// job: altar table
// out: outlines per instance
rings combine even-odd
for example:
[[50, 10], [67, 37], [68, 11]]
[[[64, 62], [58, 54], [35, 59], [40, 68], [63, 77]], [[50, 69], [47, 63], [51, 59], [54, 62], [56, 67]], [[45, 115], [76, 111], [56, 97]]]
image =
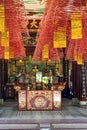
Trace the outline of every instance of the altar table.
[[59, 110], [60, 112], [61, 108], [61, 91], [57, 90], [34, 90], [32, 91], [28, 90], [19, 90], [18, 93], [18, 108], [19, 112], [21, 110]]

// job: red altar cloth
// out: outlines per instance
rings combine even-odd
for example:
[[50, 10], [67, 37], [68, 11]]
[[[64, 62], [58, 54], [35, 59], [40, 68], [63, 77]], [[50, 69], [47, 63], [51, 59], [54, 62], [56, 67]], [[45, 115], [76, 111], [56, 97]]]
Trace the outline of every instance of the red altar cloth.
[[35, 91], [23, 90], [19, 90], [18, 93], [18, 109], [21, 110], [61, 110], [61, 91], [56, 90], [54, 91], [46, 90], [48, 91], [40, 90]]
[[52, 110], [53, 106], [52, 97], [52, 91], [27, 91], [27, 110]]

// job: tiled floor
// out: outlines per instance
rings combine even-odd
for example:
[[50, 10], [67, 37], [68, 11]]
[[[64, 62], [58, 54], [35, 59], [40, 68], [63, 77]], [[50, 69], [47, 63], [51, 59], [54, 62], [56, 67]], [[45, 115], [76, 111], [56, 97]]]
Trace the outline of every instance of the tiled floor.
[[36, 119], [52, 119], [50, 120], [55, 119], [71, 119], [76, 118], [74, 119], [79, 118], [79, 119], [82, 118], [87, 118], [87, 107], [85, 106], [86, 107], [82, 107], [79, 105], [74, 105], [72, 104], [72, 100], [68, 100], [64, 99], [62, 102], [62, 111], [18, 111], [18, 107], [17, 102], [4, 102], [4, 104], [2, 105], [0, 105], [0, 118], [13, 118], [17, 119], [15, 118], [20, 119], [33, 119], [31, 120]]
[[[71, 123], [72, 121], [73, 125], [74, 125], [74, 123], [78, 123], [79, 122], [80, 123], [81, 122], [81, 123], [85, 123], [85, 124], [83, 124], [81, 126], [83, 126], [84, 125], [87, 128], [87, 106], [83, 107], [80, 106], [80, 105], [76, 105], [72, 103], [72, 100], [69, 99], [69, 100], [67, 100], [65, 99], [62, 101], [62, 111], [18, 111], [18, 105], [17, 105], [17, 102], [4, 102], [4, 104], [3, 105], [0, 105], [0, 125], [2, 125], [3, 124], [3, 121], [5, 124], [11, 124], [12, 125], [15, 122], [18, 125], [18, 124], [21, 124], [22, 125], [23, 122], [24, 124], [26, 123], [27, 124], [26, 127], [27, 127], [28, 124], [28, 128], [29, 128], [29, 123], [31, 127], [34, 127], [34, 124], [36, 124], [36, 126], [35, 126], [35, 130], [37, 126], [39, 125], [40, 129], [37, 130], [51, 130], [51, 127], [53, 125], [53, 127], [57, 127], [58, 123], [60, 123], [60, 122], [62, 123], [62, 127], [63, 127], [63, 125], [65, 126], [67, 124], [69, 125], [68, 123]], [[57, 130], [58, 130], [59, 127], [60, 127], [60, 130], [61, 130], [61, 126], [58, 126]], [[52, 129], [52, 130], [56, 130], [56, 128], [55, 129]], [[7, 126], [5, 125], [3, 128]], [[76, 125], [72, 127], [76, 127]], [[81, 130], [84, 130], [81, 128]], [[45, 126], [43, 126], [45, 124]], [[41, 124], [42, 126], [40, 126]], [[33, 125], [32, 125], [33, 122]], [[78, 126], [79, 126], [79, 123]], [[70, 127], [70, 126], [67, 126]], [[77, 127], [76, 130], [77, 130]], [[87, 130], [87, 129], [84, 129]], [[56, 126], [55, 125], [56, 124]], [[51, 125], [49, 126], [49, 125]], [[31, 130], [31, 128], [30, 129]], [[63, 124], [64, 123], [64, 124]], [[61, 125], [61, 124], [60, 124]], [[46, 125], [47, 125], [47, 126]], [[17, 126], [16, 127], [17, 127]], [[19, 126], [18, 126], [19, 127]], [[43, 127], [42, 127], [43, 126]], [[46, 126], [46, 127], [45, 126]], [[65, 129], [64, 129], [65, 130]]]

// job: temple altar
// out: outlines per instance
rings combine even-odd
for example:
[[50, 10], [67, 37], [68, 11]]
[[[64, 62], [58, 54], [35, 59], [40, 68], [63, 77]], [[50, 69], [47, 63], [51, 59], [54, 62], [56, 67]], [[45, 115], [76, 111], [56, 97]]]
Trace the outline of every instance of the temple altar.
[[19, 112], [21, 110], [26, 110], [24, 111], [29, 110], [59, 110], [59, 112], [62, 108], [61, 107], [61, 91], [55, 90], [38, 90], [40, 91], [36, 90], [32, 91], [28, 90], [19, 90], [18, 93], [18, 108]]

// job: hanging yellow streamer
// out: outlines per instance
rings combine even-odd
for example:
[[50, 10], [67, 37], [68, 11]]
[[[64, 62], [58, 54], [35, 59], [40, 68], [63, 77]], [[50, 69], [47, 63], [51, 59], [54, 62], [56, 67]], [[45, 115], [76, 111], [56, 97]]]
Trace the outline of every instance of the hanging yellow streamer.
[[9, 32], [2, 32], [1, 37], [1, 46], [4, 46], [5, 48], [4, 57], [5, 59], [9, 59], [9, 52], [10, 54], [9, 45]]
[[54, 32], [54, 36], [53, 47], [56, 48], [65, 48], [66, 46], [66, 32], [64, 27], [62, 28], [63, 27], [59, 28], [57, 32]]
[[1, 37], [1, 46], [9, 46], [9, 32], [2, 32]]
[[5, 12], [4, 14], [5, 10], [4, 12], [4, 6], [0, 5], [0, 32], [4, 32], [5, 30]]
[[4, 57], [5, 59], [9, 59], [10, 58], [9, 55], [9, 46], [6, 46], [5, 49]]
[[79, 13], [72, 13], [71, 16], [71, 39], [82, 39], [82, 21], [81, 14]]
[[46, 44], [43, 46], [42, 55], [42, 60], [50, 58], [49, 57], [49, 46], [50, 45]]
[[77, 60], [77, 64], [83, 64], [82, 56], [81, 52], [80, 54], [78, 54]]

